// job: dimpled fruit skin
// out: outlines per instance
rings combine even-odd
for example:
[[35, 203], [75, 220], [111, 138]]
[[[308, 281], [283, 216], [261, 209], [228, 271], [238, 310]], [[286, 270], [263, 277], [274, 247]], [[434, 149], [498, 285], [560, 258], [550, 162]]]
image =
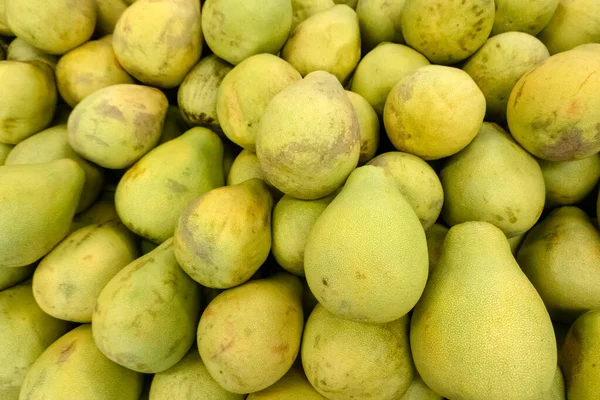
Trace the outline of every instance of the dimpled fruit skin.
[[404, 76], [423, 66], [429, 65], [429, 61], [421, 54], [408, 46], [392, 43], [382, 43], [365, 55], [358, 65], [353, 76], [351, 84], [351, 90], [365, 98], [372, 106], [376, 113], [380, 116], [383, 114], [384, 106], [388, 95], [393, 86]]
[[491, 122], [505, 123], [507, 106], [511, 91], [522, 75], [538, 65], [550, 56], [548, 51], [541, 41], [533, 36], [520, 32], [507, 32], [489, 38], [483, 46], [471, 57], [467, 60], [462, 69], [469, 74], [480, 88], [486, 99], [486, 116]]
[[[43, 312], [36, 303], [32, 293], [31, 282], [29, 281], [0, 292], [0, 314], [4, 317], [0, 318], [0, 361], [0, 398], [4, 399], [3, 395], [18, 393], [24, 378], [30, 367], [43, 351], [70, 328], [70, 323], [56, 319]], [[8, 397], [9, 400], [14, 397]]]
[[258, 392], [250, 393], [246, 400], [296, 400], [300, 399], [305, 400], [326, 400], [326, 398], [320, 395], [313, 387], [306, 378], [302, 369], [295, 366], [293, 366], [284, 377], [270, 387]]
[[600, 234], [584, 211], [576, 207], [567, 206], [555, 210], [529, 232], [518, 254], [518, 263], [539, 292], [553, 320], [570, 323], [586, 311], [600, 309], [600, 277], [597, 273], [600, 268]]
[[103, 88], [93, 93], [78, 103], [71, 113], [68, 120], [68, 138], [69, 144], [79, 155], [103, 167], [113, 169], [120, 169], [128, 167], [153, 148], [158, 142], [162, 133], [168, 104], [167, 98], [160, 90], [146, 86], [130, 84], [119, 84]]
[[460, 1], [436, 0], [407, 0], [401, 16], [401, 22], [402, 30], [406, 43], [424, 55], [433, 63], [447, 65], [456, 63], [470, 56], [485, 42], [491, 31], [494, 21], [494, 0], [464, 0]]
[[553, 16], [561, 0], [495, 0], [496, 9], [494, 23], [492, 30], [492, 35], [497, 35], [504, 32], [515, 31], [527, 33], [531, 35], [536, 35], [546, 26]]
[[0, 199], [0, 224], [3, 228], [3, 233], [0, 237], [0, 267], [19, 267], [31, 264], [43, 257], [69, 233], [69, 227], [75, 212], [85, 180], [85, 174], [76, 162], [70, 159], [60, 159], [47, 163], [4, 166], [0, 167], [0, 185], [2, 192]]
[[408, 316], [383, 324], [365, 324], [334, 316], [321, 305], [317, 305], [307, 321], [303, 338], [302, 361], [307, 377], [315, 389], [330, 400], [359, 399], [386, 400], [396, 400], [407, 390], [413, 378], [414, 370], [409, 348], [408, 327]]
[[292, 33], [282, 50], [281, 57], [288, 62], [304, 76], [315, 71], [326, 71], [336, 76], [340, 82], [345, 83], [359, 61], [361, 53], [360, 46], [360, 32], [358, 18], [354, 10], [344, 5], [337, 5], [329, 9], [316, 14], [299, 24]]
[[15, 61], [1, 61], [0, 66], [0, 90], [2, 94], [0, 98], [0, 142], [7, 144], [16, 144], [28, 137], [50, 125], [54, 114], [57, 102], [57, 92], [52, 70], [44, 65], [35, 65], [38, 63], [27, 63]]
[[418, 157], [408, 153], [398, 152], [389, 152], [378, 155], [367, 164], [384, 168], [395, 180], [399, 190], [412, 207], [421, 222], [422, 226], [426, 230], [433, 225], [438, 218], [443, 205], [444, 195], [443, 189], [440, 181], [435, 171], [424, 161]]
[[299, 279], [285, 272], [265, 279], [253, 280], [232, 289], [227, 290], [216, 296], [207, 307], [201, 317], [197, 332], [199, 352], [211, 376], [225, 389], [235, 393], [249, 393], [265, 389], [282, 378], [292, 365], [299, 351], [303, 326], [303, 313], [301, 304], [302, 288]]
[[200, 308], [200, 288], [178, 265], [173, 252], [173, 240], [169, 239], [155, 249], [126, 266], [111, 279], [99, 295], [92, 319], [94, 341], [103, 354], [111, 360], [132, 370], [144, 373], [154, 373], [161, 372], [173, 366], [183, 358], [193, 344]]
[[586, 158], [572, 161], [556, 162], [544, 160], [538, 160], [543, 173], [546, 187], [546, 206], [551, 207], [578, 203], [594, 190], [600, 178], [600, 154], [596, 154]]
[[567, 398], [570, 400], [579, 400], [596, 399], [600, 397], [600, 370], [598, 367], [600, 364], [600, 311], [590, 311], [577, 319], [570, 328], [565, 339], [565, 342], [560, 352], [559, 357], [560, 366], [564, 375], [567, 392]]
[[9, 26], [15, 35], [25, 40], [32, 45], [48, 53], [60, 55], [84, 43], [92, 36], [97, 18], [96, 5], [94, 0], [80, 0], [76, 1], [64, 0], [54, 0], [49, 2], [45, 0], [5, 0], [5, 15]]
[[132, 76], [146, 84], [166, 88], [173, 88], [180, 84], [188, 72], [200, 58], [203, 43], [201, 27], [201, 19], [200, 6], [197, 0], [138, 0], [125, 10], [116, 24], [112, 41], [115, 54], [120, 63]]
[[445, 201], [442, 212], [443, 219], [451, 226], [466, 221], [487, 221], [502, 229], [508, 237], [517, 236], [529, 230], [539, 218], [543, 210], [545, 198], [545, 190], [542, 172], [535, 158], [518, 146], [510, 136], [500, 126], [485, 122], [478, 135], [464, 150], [446, 160], [440, 175], [445, 194]]
[[284, 60], [271, 54], [258, 54], [250, 57], [239, 64], [226, 74], [218, 88], [216, 103], [216, 110], [219, 122], [225, 135], [232, 141], [241, 147], [254, 152], [259, 121], [272, 98], [282, 90], [301, 79], [300, 73]]
[[255, 54], [266, 53], [276, 54], [284, 44], [289, 34], [292, 23], [293, 11], [291, 1], [269, 0], [205, 0], [202, 12], [202, 28], [207, 44], [216, 55], [234, 65]]
[[486, 222], [467, 222], [451, 228], [445, 240], [441, 257], [428, 282], [427, 287], [412, 315], [410, 337], [413, 358], [417, 369], [424, 382], [433, 390], [446, 398], [472, 400], [537, 400], [550, 386], [555, 374], [557, 360], [556, 343], [551, 320], [538, 293], [521, 270], [513, 257], [506, 237], [499, 229]]
[[314, 199], [324, 197], [339, 188], [350, 173], [357, 165], [360, 153], [359, 125], [356, 113], [349, 98], [338, 80], [332, 75], [323, 71], [317, 71], [308, 75], [302, 80], [288, 87], [275, 96], [268, 106], [260, 121], [256, 145], [257, 154], [261, 168], [270, 183], [284, 193], [300, 199]]
[[143, 378], [141, 374], [127, 369], [109, 360], [99, 351], [94, 342], [90, 324], [80, 326], [64, 335], [44, 351], [29, 370], [23, 384], [20, 395], [20, 399], [34, 400], [51, 399], [72, 399], [101, 400], [109, 399], [132, 400], [137, 400], [142, 390]]
[[156, 374], [152, 380], [149, 396], [149, 400], [215, 399], [220, 400], [243, 400], [245, 395], [235, 394], [227, 391], [220, 386], [210, 375], [199, 355], [198, 349], [194, 346], [182, 360], [174, 366], [163, 372]]
[[600, 98], [597, 94], [600, 88], [600, 52], [575, 49], [551, 57], [536, 68], [523, 76], [514, 87], [509, 98], [507, 113], [508, 125], [513, 136], [526, 150], [540, 158], [553, 161], [568, 161], [588, 157], [600, 151]]
[[468, 145], [477, 134], [485, 115], [486, 104], [484, 95], [470, 76], [460, 69], [437, 65], [423, 66], [402, 78], [391, 90], [386, 101], [383, 114], [385, 127], [389, 138], [398, 150], [416, 155], [426, 160], [440, 159], [456, 153]]
[[351, 174], [342, 190], [320, 216], [309, 235], [305, 249], [304, 266], [307, 280], [313, 294], [326, 309], [341, 317], [364, 322], [385, 323], [402, 317], [415, 305], [424, 288], [428, 273], [428, 254], [425, 234], [418, 218], [410, 205], [397, 188], [394, 180], [383, 168], [367, 165], [357, 169]]

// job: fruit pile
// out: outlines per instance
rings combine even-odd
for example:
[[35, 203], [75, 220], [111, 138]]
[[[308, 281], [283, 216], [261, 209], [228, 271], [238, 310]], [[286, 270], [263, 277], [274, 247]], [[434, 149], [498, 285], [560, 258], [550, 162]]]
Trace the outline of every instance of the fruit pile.
[[600, 0], [0, 0], [0, 400], [566, 400], [600, 400], [600, 232], [598, 227], [600, 164]]

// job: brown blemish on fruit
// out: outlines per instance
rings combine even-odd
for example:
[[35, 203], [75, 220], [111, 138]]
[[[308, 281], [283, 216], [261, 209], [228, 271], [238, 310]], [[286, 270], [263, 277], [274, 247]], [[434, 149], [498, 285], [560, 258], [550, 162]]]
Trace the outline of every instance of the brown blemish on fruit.
[[62, 349], [59, 355], [57, 362], [59, 365], [62, 364], [68, 360], [69, 356], [73, 353], [76, 348], [76, 344], [77, 340], [75, 340]]
[[128, 170], [123, 178], [123, 180], [134, 180], [140, 176], [143, 175], [146, 170], [146, 168], [141, 167], [139, 163], [136, 163], [133, 167]]
[[96, 111], [101, 115], [108, 118], [115, 119], [122, 122], [125, 122], [125, 118], [123, 114], [119, 108], [111, 104], [105, 99], [95, 107], [95, 111]]
[[322, 277], [322, 284], [327, 287], [329, 286], [329, 284], [328, 279], [324, 277], [323, 279]]
[[138, 142], [145, 144], [151, 134], [156, 130], [158, 123], [156, 116], [152, 114], [144, 112], [138, 112], [134, 119], [134, 125], [135, 127], [134, 132]]
[[150, 263], [154, 262], [156, 260], [152, 257], [142, 260], [138, 261], [134, 266], [134, 267], [129, 270], [125, 275], [120, 278], [120, 282], [124, 282], [128, 280], [132, 275], [147, 264]]
[[177, 193], [183, 193], [188, 191], [188, 188], [184, 185], [177, 181], [172, 179], [167, 179], [167, 186], [170, 191]]
[[287, 343], [282, 343], [284, 344], [279, 344], [272, 347], [272, 349], [275, 354], [282, 355], [282, 356], [286, 354], [288, 352], [289, 346]]
[[534, 129], [539, 130], [544, 130], [548, 128], [554, 121], [553, 117], [548, 117], [548, 118], [541, 120], [535, 120], [531, 123], [531, 127]]
[[73, 284], [62, 283], [58, 285], [58, 290], [63, 293], [66, 299], [68, 300], [73, 294], [76, 290], [76, 288]]
[[360, 271], [355, 271], [355, 275], [356, 279], [361, 280], [362, 280], [366, 279], [366, 275]]
[[563, 161], [571, 159], [575, 156], [578, 156], [587, 152], [591, 146], [588, 142], [587, 144], [582, 137], [583, 133], [582, 129], [576, 126], [570, 126], [562, 129], [558, 132], [559, 136], [558, 140], [552, 144], [544, 146], [541, 149], [542, 158], [549, 159], [555, 161]]
[[154, 294], [155, 299], [154, 303], [157, 304], [167, 304], [167, 301], [157, 289], [152, 289], [152, 293]]
[[108, 147], [109, 147], [109, 144], [103, 140], [94, 135], [90, 134], [86, 134], [85, 136], [92, 141], [103, 146]]
[[225, 352], [229, 349], [232, 348], [235, 343], [236, 342], [232, 339], [230, 339], [227, 343], [219, 345], [219, 350], [210, 358], [215, 359], [219, 357]]
[[172, 343], [167, 352], [168, 354], [172, 354], [176, 352], [181, 346], [181, 344], [185, 341], [186, 337], [185, 336], [181, 336]]
[[512, 209], [509, 207], [507, 207], [506, 210], [508, 217], [510, 223], [513, 224], [517, 222], [517, 218], [514, 213]]

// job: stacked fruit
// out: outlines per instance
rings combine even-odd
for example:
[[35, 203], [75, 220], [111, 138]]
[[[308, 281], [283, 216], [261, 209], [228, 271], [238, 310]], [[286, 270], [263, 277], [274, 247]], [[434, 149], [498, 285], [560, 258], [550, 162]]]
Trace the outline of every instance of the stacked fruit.
[[201, 399], [544, 400], [600, 400], [600, 233], [598, 229], [600, 162], [600, 0], [143, 0], [0, 0], [0, 400], [168, 400]]

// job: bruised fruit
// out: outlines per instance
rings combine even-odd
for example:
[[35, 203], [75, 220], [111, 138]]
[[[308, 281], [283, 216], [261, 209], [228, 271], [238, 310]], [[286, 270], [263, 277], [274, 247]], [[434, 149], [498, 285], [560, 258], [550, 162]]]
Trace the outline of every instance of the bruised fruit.
[[94, 0], [79, 0], [75, 2], [68, 0], [56, 0], [49, 2], [42, 0], [5, 0], [5, 11], [8, 24], [13, 33], [37, 48], [50, 54], [63, 54], [85, 42], [92, 36], [97, 18], [96, 4]]
[[353, 10], [344, 5], [336, 5], [330, 9], [317, 13], [299, 24], [292, 33], [282, 50], [281, 57], [288, 62], [304, 76], [315, 71], [326, 71], [337, 77], [340, 82], [345, 83], [360, 59], [360, 33], [357, 14]]
[[198, 346], [200, 355], [212, 377], [225, 389], [232, 392], [243, 394], [262, 390], [272, 385], [285, 375], [292, 365], [299, 351], [303, 326], [303, 315], [301, 303], [302, 287], [297, 277], [287, 274], [281, 273], [269, 278], [251, 281], [235, 288], [227, 290], [216, 296], [203, 313], [198, 326]]
[[131, 262], [138, 256], [137, 246], [133, 234], [124, 227], [120, 222], [111, 221], [103, 224], [97, 224], [84, 227], [68, 236], [40, 261], [33, 278], [33, 292], [37, 302], [46, 313], [60, 319], [77, 322], [91, 322], [93, 312], [98, 296], [106, 284], [111, 280], [114, 275]]
[[268, 106], [260, 121], [257, 136], [256, 149], [261, 168], [269, 182], [284, 193], [300, 199], [314, 199], [326, 196], [340, 187], [350, 173], [357, 165], [360, 153], [359, 125], [356, 113], [349, 98], [337, 79], [332, 75], [322, 70], [310, 74], [302, 80], [288, 87], [275, 96]]
[[600, 89], [600, 52], [590, 51], [583, 49], [574, 49], [551, 57], [521, 78], [513, 89], [508, 102], [507, 119], [511, 134], [526, 150], [540, 158], [552, 161], [569, 161], [588, 157], [600, 151], [600, 97], [596, 95]]
[[447, 65], [453, 64], [463, 60], [471, 55], [485, 42], [491, 31], [494, 23], [495, 8], [493, 0], [464, 0], [458, 1], [436, 0], [407, 0], [401, 15], [402, 32], [406, 43], [424, 55], [433, 63]]
[[207, 43], [214, 54], [234, 65], [255, 54], [264, 53], [276, 54], [285, 43], [291, 28], [293, 11], [291, 1], [271, 0], [205, 0], [202, 12], [202, 29]]
[[200, 310], [200, 288], [178, 265], [173, 252], [172, 240], [168, 240], [152, 251], [134, 261], [116, 274], [103, 289], [98, 298], [92, 321], [93, 332], [95, 343], [105, 356], [128, 369], [144, 373], [159, 373], [171, 367], [181, 360], [193, 344]]
[[544, 208], [545, 190], [542, 172], [536, 160], [529, 154], [516, 144], [510, 135], [497, 125], [485, 122], [482, 126], [476, 138], [462, 151], [446, 160], [440, 175], [445, 195], [445, 201], [442, 213], [445, 221], [451, 226], [467, 221], [486, 221], [497, 226], [509, 237], [517, 236], [526, 232], [537, 222]]
[[205, 128], [196, 127], [191, 129], [182, 135], [155, 148], [129, 169], [121, 179], [116, 189], [115, 202], [119, 217], [130, 230], [143, 237], [159, 244], [172, 236], [179, 216], [192, 200], [205, 193], [224, 184], [223, 169], [223, 146], [219, 136]]
[[200, 5], [198, 0], [138, 0], [123, 12], [116, 25], [112, 40], [115, 54], [119, 62], [128, 73], [145, 84], [166, 88], [173, 88], [180, 84], [188, 72], [200, 58], [203, 41], [202, 34]]
[[178, 90], [178, 103], [183, 119], [191, 126], [201, 126], [206, 127], [218, 133], [222, 132], [219, 121], [217, 111], [217, 100], [219, 87], [225, 77], [234, 66], [213, 55], [204, 58], [192, 68], [183, 81]]
[[0, 320], [0, 361], [0, 398], [9, 400], [18, 399], [19, 390], [29, 368], [45, 349], [68, 330], [71, 325], [67, 322], [56, 319], [43, 312], [36, 303], [32, 293], [31, 280], [0, 292], [0, 312], [3, 316]]
[[0, 99], [0, 143], [11, 144], [16, 144], [24, 139], [45, 128], [51, 123], [57, 102], [57, 92], [52, 70], [45, 64], [37, 62], [0, 61], [0, 91], [2, 95]]
[[90, 94], [105, 87], [117, 84], [131, 84], [135, 81], [123, 68], [117, 60], [112, 47], [112, 36], [107, 36], [99, 40], [91, 41], [69, 52], [60, 58], [56, 68], [57, 87], [62, 97], [72, 108]]
[[255, 151], [256, 138], [259, 122], [272, 98], [284, 89], [302, 78], [299, 72], [295, 70], [292, 66], [280, 58], [270, 54], [260, 54], [249, 57], [236, 66], [226, 75], [218, 88], [216, 103], [216, 110], [219, 122], [225, 135], [233, 142], [245, 149]]
[[271, 248], [271, 215], [273, 199], [266, 184], [261, 179], [251, 179], [239, 184], [215, 189], [206, 193], [193, 202], [182, 212], [175, 230], [174, 239], [175, 254], [180, 265], [193, 279], [206, 287], [223, 289], [233, 287], [246, 282], [266, 260]]
[[88, 160], [106, 168], [115, 169], [120, 169], [128, 167], [140, 158], [157, 144], [162, 133], [168, 104], [167, 99], [163, 93], [157, 89], [139, 85], [127, 84], [118, 84], [101, 89], [88, 96], [75, 107], [69, 117], [68, 124], [69, 144], [80, 155]]
[[398, 399], [408, 388], [413, 378], [414, 369], [410, 353], [408, 320], [408, 316], [383, 324], [368, 324], [347, 320], [330, 313], [322, 305], [317, 305], [306, 323], [302, 348], [302, 363], [308, 379], [316, 390], [328, 399], [339, 400], [351, 398], [393, 400]]
[[143, 375], [127, 369], [109, 360], [99, 351], [94, 342], [90, 325], [86, 324], [80, 326], [61, 337], [43, 352], [31, 367], [24, 380], [19, 399], [39, 400], [53, 398], [64, 400], [137, 400], [142, 390]]
[[477, 134], [485, 115], [486, 104], [484, 95], [470, 76], [460, 69], [436, 65], [432, 65], [420, 68], [402, 78], [391, 90], [386, 101], [383, 116], [386, 131], [392, 143], [398, 150], [416, 155], [426, 160], [431, 160], [451, 156], [466, 147]]

